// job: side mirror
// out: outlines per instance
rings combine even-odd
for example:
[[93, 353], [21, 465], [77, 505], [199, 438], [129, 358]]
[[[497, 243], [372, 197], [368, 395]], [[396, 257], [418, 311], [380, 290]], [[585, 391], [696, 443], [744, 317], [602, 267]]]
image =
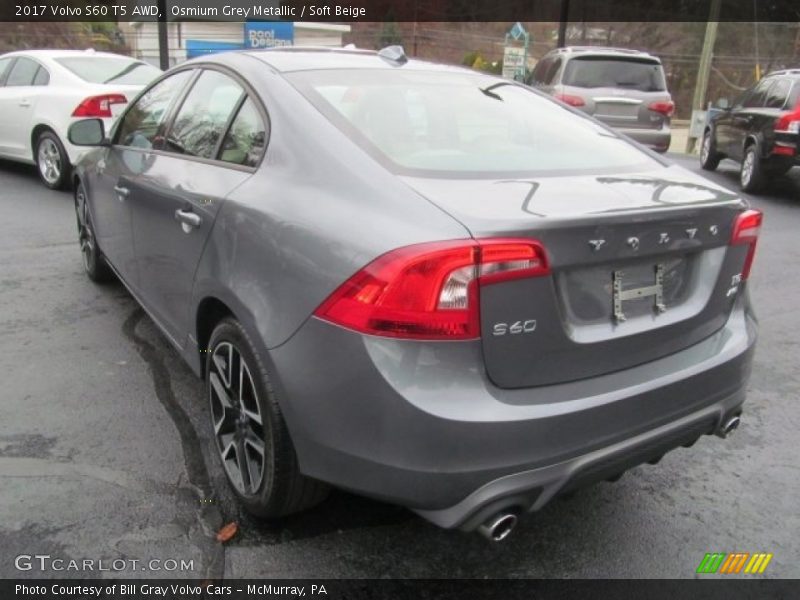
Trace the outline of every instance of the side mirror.
[[721, 109], [726, 110], [730, 107], [730, 103], [728, 99], [726, 98], [721, 98], [716, 101], [716, 106]]
[[67, 137], [71, 144], [78, 146], [105, 146], [110, 144], [105, 136], [104, 125], [103, 120], [94, 118], [96, 119], [87, 119], [75, 122], [68, 129]]

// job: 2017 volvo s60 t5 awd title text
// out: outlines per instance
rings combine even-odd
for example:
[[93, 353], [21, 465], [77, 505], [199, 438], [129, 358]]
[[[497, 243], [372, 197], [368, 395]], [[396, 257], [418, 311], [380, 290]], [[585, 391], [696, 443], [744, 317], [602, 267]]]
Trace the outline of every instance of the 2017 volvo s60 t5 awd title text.
[[244, 505], [257, 516], [276, 517], [309, 507], [324, 498], [328, 484], [403, 505], [444, 528], [479, 529], [494, 540], [506, 536], [521, 513], [540, 508], [557, 494], [616, 475], [709, 433], [726, 434], [738, 424], [757, 334], [746, 286], [762, 216], [736, 195], [632, 144], [601, 124], [528, 87], [472, 71], [406, 59], [402, 51], [295, 49], [223, 53], [179, 65], [151, 85], [124, 113], [106, 137], [99, 120], [72, 125], [72, 143], [97, 146], [75, 171], [76, 211], [86, 273], [95, 281], [118, 276], [206, 385], [216, 449], [231, 485]]

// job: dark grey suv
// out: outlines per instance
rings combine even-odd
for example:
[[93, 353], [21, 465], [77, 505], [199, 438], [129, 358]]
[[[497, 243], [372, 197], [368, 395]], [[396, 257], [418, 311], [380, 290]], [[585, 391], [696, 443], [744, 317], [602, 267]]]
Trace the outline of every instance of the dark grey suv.
[[592, 116], [656, 151], [663, 152], [668, 150], [671, 140], [670, 122], [675, 107], [667, 88], [662, 64], [658, 58], [640, 51], [600, 47], [569, 47], [553, 50], [541, 59], [529, 77], [527, 83]]
[[736, 195], [636, 147], [603, 126], [520, 84], [466, 70], [407, 60], [400, 52], [292, 50], [227, 53], [186, 63], [165, 74], [132, 102], [105, 140], [100, 121], [84, 121], [71, 128], [72, 143], [99, 146], [76, 168], [75, 202], [85, 269], [94, 281], [118, 275], [206, 386], [216, 449], [232, 486], [249, 511], [269, 518], [287, 514], [321, 501], [329, 484], [409, 507], [439, 526], [479, 529], [492, 539], [505, 537], [521, 513], [540, 508], [558, 493], [607, 478], [713, 432], [724, 436], [738, 424], [757, 333], [746, 286], [762, 216]]

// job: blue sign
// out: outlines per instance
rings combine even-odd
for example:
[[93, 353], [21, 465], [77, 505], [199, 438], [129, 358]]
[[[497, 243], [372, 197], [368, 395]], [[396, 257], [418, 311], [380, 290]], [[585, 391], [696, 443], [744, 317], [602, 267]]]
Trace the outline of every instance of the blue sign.
[[282, 21], [247, 21], [244, 26], [244, 45], [246, 49], [258, 49], [288, 46], [292, 46], [294, 42], [294, 23]]
[[509, 33], [515, 40], [519, 40], [521, 38], [526, 35], [526, 31], [520, 22], [516, 22], [509, 32]]
[[227, 51], [238, 50], [242, 49], [243, 45], [239, 43], [223, 42], [208, 40], [204, 40], [186, 39], [185, 46], [187, 59], [189, 59], [204, 55]]

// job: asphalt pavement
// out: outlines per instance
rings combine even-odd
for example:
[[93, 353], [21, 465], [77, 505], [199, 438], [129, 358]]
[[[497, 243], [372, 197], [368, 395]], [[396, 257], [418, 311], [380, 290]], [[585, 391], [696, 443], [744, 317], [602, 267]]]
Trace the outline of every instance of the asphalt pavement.
[[[603, 483], [560, 499], [526, 518], [506, 542], [492, 545], [477, 535], [437, 529], [405, 509], [338, 492], [309, 512], [276, 522], [260, 522], [242, 513], [229, 492], [212, 449], [208, 410], [201, 385], [121, 285], [95, 286], [82, 273], [71, 194], [46, 190], [30, 168], [0, 161], [0, 368], [6, 379], [0, 394], [0, 577], [87, 577], [92, 572], [16, 570], [17, 556], [48, 555], [53, 559], [95, 560], [95, 569], [128, 560], [118, 575], [134, 577], [450, 577], [691, 578], [706, 552], [773, 552], [765, 577], [800, 577], [800, 467], [797, 459], [800, 422], [800, 320], [796, 311], [800, 298], [800, 168], [750, 202], [766, 214], [750, 287], [762, 328], [740, 431], [727, 440], [706, 436], [690, 449], [677, 449], [656, 465], [631, 469], [618, 483]], [[736, 165], [725, 162], [710, 178], [736, 190]], [[239, 534], [224, 546], [213, 537], [219, 526], [236, 520]], [[699, 173], [695, 158], [670, 157]]]

